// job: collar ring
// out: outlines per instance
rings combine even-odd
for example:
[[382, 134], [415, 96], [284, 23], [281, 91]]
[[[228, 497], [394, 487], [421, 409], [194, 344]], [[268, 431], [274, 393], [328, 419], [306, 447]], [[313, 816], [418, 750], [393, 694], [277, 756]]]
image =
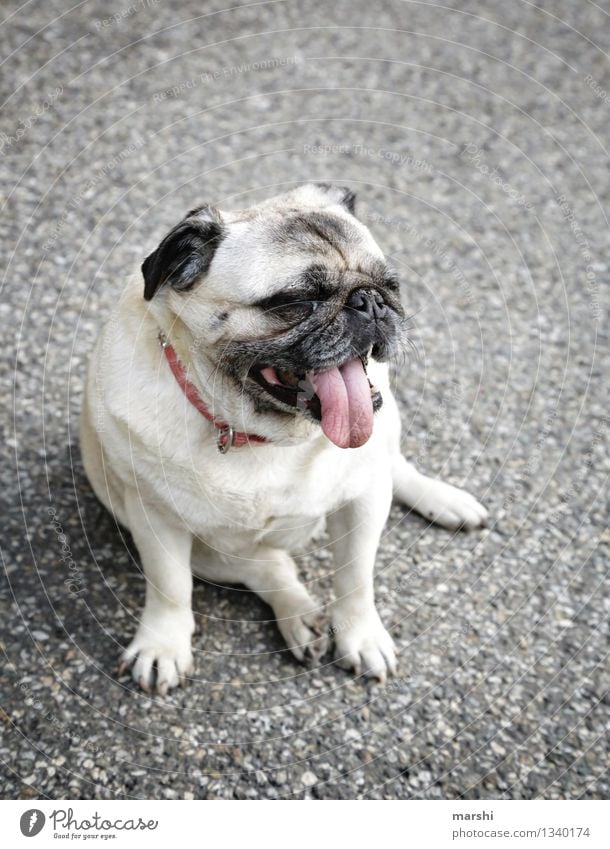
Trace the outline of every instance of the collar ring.
[[233, 428], [229, 425], [225, 425], [225, 426], [218, 428], [216, 444], [218, 451], [222, 454], [226, 454], [233, 445], [234, 443], [235, 434]]

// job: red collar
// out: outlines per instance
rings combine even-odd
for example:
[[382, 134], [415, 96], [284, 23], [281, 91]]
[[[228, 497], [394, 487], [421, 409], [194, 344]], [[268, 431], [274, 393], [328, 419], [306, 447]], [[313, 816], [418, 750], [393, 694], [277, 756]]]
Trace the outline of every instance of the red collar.
[[159, 340], [171, 370], [178, 384], [188, 400], [217, 430], [217, 447], [220, 453], [226, 453], [232, 447], [239, 447], [253, 443], [265, 443], [269, 440], [257, 435], [234, 431], [232, 427], [225, 422], [214, 417], [203, 400], [194, 384], [188, 380], [184, 366], [180, 361], [175, 351], [163, 333], [159, 331]]

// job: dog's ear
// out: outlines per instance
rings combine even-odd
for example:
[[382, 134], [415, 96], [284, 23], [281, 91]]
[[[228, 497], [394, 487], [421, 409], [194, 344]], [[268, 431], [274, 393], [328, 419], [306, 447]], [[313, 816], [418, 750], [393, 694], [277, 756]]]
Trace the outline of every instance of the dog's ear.
[[348, 188], [343, 186], [338, 186], [326, 183], [315, 183], [314, 186], [325, 195], [329, 203], [336, 203], [342, 205], [350, 214], [355, 215], [355, 207], [356, 197], [355, 193]]
[[300, 186], [279, 197], [279, 201], [286, 201], [292, 205], [296, 204], [303, 207], [319, 208], [337, 204], [343, 206], [350, 214], [355, 215], [355, 206], [356, 194], [348, 188], [323, 182], [317, 183], [311, 182]]
[[161, 287], [168, 286], [180, 291], [185, 291], [191, 288], [204, 273], [209, 269], [216, 250], [224, 235], [224, 228], [221, 215], [213, 206], [203, 206], [193, 210], [165, 237], [156, 250], [145, 259], [141, 267], [144, 279], [144, 298], [149, 301]]

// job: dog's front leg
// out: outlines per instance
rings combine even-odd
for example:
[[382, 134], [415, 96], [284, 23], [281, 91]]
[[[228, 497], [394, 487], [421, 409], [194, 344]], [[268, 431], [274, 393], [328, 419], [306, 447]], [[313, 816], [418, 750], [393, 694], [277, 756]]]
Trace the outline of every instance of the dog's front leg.
[[394, 673], [396, 664], [393, 641], [381, 622], [374, 603], [373, 574], [378, 544], [389, 513], [392, 494], [391, 474], [388, 470], [378, 470], [369, 490], [328, 517], [330, 544], [335, 559], [334, 586], [335, 597], [332, 616], [332, 628], [336, 649], [336, 661], [339, 665], [384, 682], [388, 673]]
[[169, 689], [181, 683], [192, 670], [191, 638], [194, 630], [194, 619], [191, 607], [192, 586], [191, 559], [192, 534], [172, 522], [155, 508], [143, 503], [137, 491], [129, 489], [125, 497], [125, 508], [131, 532], [139, 552], [146, 580], [145, 604], [135, 637], [122, 655], [119, 674], [132, 664], [132, 676], [144, 691], [151, 692], [154, 687], [159, 694], [165, 695]]

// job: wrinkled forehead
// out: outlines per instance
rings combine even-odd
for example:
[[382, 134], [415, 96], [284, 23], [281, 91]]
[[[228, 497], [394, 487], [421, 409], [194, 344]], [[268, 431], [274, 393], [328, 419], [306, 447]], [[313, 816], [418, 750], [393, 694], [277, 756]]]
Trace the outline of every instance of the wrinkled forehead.
[[333, 213], [326, 210], [294, 210], [268, 212], [245, 220], [229, 223], [228, 232], [220, 247], [214, 265], [215, 282], [227, 292], [231, 290], [230, 277], [242, 295], [245, 291], [253, 298], [266, 296], [275, 291], [289, 287], [297, 287], [304, 273], [313, 266], [322, 267], [328, 272], [329, 282], [340, 285], [341, 281], [353, 277], [352, 272], [366, 276], [379, 277], [385, 270], [384, 255], [366, 227], [351, 216]]

